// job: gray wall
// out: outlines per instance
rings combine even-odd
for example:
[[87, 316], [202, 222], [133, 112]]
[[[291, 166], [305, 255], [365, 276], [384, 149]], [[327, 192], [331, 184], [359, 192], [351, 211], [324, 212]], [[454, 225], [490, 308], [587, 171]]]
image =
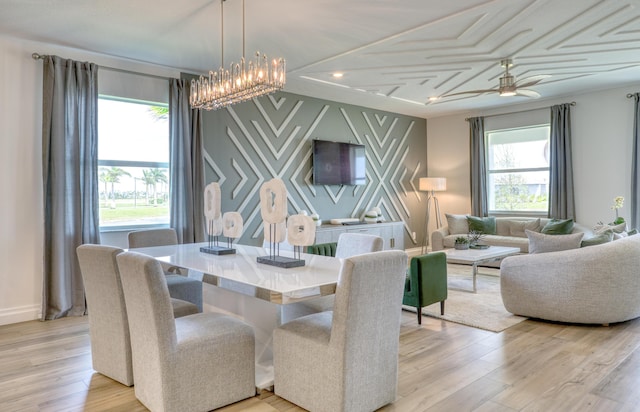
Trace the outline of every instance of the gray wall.
[[[218, 111], [204, 112], [206, 183], [216, 181], [220, 183], [222, 194], [222, 211], [239, 211], [244, 218], [245, 230], [240, 242], [247, 244], [261, 244], [263, 236], [259, 204], [259, 190], [262, 183], [274, 177], [280, 177], [288, 187], [289, 215], [303, 210], [318, 213], [323, 220], [346, 217], [362, 217], [366, 211], [375, 206], [380, 207], [386, 220], [400, 220], [405, 222], [405, 244], [408, 249], [416, 244], [412, 238], [412, 232], [417, 232], [417, 239], [421, 239], [425, 200], [422, 193], [415, 191], [419, 177], [426, 176], [426, 120], [287, 93], [281, 92]], [[319, 139], [362, 144], [366, 145], [367, 171], [367, 184], [360, 186], [313, 186], [311, 144], [312, 139]]]

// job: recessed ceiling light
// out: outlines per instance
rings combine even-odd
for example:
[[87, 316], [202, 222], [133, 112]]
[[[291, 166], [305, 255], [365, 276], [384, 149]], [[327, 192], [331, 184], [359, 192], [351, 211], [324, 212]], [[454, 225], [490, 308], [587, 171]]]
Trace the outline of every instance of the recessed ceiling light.
[[337, 78], [342, 78], [344, 74], [340, 72], [336, 72], [332, 74], [332, 77]]

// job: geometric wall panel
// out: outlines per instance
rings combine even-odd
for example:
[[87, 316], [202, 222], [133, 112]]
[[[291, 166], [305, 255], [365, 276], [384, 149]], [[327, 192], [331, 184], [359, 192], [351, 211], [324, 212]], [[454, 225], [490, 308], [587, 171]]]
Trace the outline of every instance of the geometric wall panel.
[[[262, 244], [263, 228], [259, 205], [259, 188], [266, 181], [277, 176], [286, 183], [288, 194], [288, 211], [291, 216], [303, 210], [319, 214], [322, 219], [346, 217], [363, 217], [365, 212], [375, 206], [380, 207], [386, 219], [405, 222], [405, 245], [416, 244], [410, 235], [422, 227], [424, 212], [420, 194], [416, 193], [417, 178], [426, 175], [426, 127], [427, 120], [281, 92], [217, 111], [204, 112], [205, 184], [215, 181], [220, 182], [223, 211], [239, 211], [243, 218], [245, 230], [239, 242], [247, 244]], [[357, 186], [327, 185], [321, 186], [313, 185], [311, 143], [313, 139], [358, 143], [365, 145], [367, 167], [365, 185]]]

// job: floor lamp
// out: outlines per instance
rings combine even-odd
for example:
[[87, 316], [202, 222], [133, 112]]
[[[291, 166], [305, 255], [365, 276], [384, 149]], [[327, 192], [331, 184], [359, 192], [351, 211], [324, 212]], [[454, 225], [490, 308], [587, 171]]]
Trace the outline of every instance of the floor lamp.
[[437, 191], [446, 191], [446, 178], [438, 177], [425, 177], [419, 179], [419, 190], [422, 191], [428, 192], [425, 223], [424, 230], [424, 237], [423, 239], [421, 253], [424, 254], [426, 249], [429, 244], [429, 237], [428, 228], [431, 211], [431, 202], [433, 201], [436, 217], [436, 227], [440, 228], [442, 225], [441, 217], [438, 200], [434, 193]]

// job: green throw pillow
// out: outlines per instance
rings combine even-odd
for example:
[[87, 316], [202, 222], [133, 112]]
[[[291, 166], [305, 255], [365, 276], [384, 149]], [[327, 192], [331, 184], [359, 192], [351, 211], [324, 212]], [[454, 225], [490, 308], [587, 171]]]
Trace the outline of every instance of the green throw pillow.
[[483, 234], [494, 235], [496, 234], [496, 221], [495, 217], [483, 217], [467, 216], [467, 220], [469, 227], [469, 232], [473, 231], [483, 233]]
[[573, 219], [552, 219], [542, 228], [541, 233], [551, 235], [556, 235], [571, 234], [574, 226], [574, 222]]
[[611, 229], [608, 230], [581, 241], [581, 247], [585, 247], [590, 246], [597, 245], [610, 242], [613, 240], [614, 235], [614, 231]]

